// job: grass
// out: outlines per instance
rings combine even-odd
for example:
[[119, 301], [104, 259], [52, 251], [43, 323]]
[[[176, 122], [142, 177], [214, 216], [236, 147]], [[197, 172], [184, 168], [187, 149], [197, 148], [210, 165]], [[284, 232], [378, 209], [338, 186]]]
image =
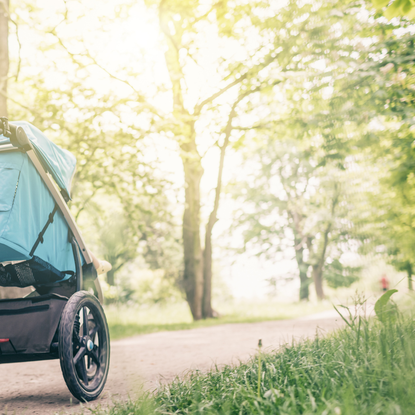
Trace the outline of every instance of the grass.
[[257, 355], [247, 363], [214, 370], [206, 374], [194, 371], [185, 379], [179, 379], [151, 393], [145, 393], [140, 400], [119, 403], [108, 409], [98, 409], [91, 411], [97, 415], [181, 414], [273, 414], [286, 415], [307, 414], [336, 415], [375, 414], [390, 415], [413, 414], [415, 410], [415, 328], [414, 316], [410, 313], [398, 316], [396, 321], [379, 322], [376, 318], [369, 320], [362, 318], [356, 319], [352, 325], [325, 337], [285, 346], [280, 352], [262, 353], [260, 382], [258, 386], [259, 359]]
[[269, 301], [257, 302], [242, 301], [244, 302], [231, 302], [221, 306], [220, 311], [221, 316], [217, 318], [198, 321], [193, 321], [188, 307], [186, 303], [145, 306], [112, 305], [106, 306], [105, 310], [112, 340], [138, 335], [162, 331], [169, 331], [191, 329], [201, 327], [207, 327], [220, 324], [241, 323], [247, 323], [294, 318], [323, 311], [331, 308], [330, 303], [316, 304], [308, 303], [284, 304]]

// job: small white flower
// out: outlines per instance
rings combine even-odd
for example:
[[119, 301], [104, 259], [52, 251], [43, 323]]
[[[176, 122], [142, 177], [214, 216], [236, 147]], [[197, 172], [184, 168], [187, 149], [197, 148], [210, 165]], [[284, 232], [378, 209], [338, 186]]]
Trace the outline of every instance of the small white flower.
[[339, 407], [335, 407], [334, 409], [334, 413], [337, 415], [341, 415], [341, 409]]

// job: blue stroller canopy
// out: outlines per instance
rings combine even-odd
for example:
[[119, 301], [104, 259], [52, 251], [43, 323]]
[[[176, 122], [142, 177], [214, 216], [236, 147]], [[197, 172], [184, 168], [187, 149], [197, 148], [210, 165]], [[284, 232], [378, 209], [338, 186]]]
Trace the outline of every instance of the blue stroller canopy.
[[[46, 171], [50, 173], [58, 185], [62, 189], [70, 196], [70, 192], [72, 179], [75, 172], [76, 164], [76, 158], [68, 151], [59, 147], [51, 141], [38, 129], [29, 123], [24, 121], [19, 121], [15, 122], [11, 122], [11, 124], [22, 127], [25, 131], [27, 136], [31, 142], [38, 157]], [[0, 134], [0, 145], [5, 144], [11, 141]], [[1, 190], [1, 183], [0, 185], [0, 192]]]
[[[0, 262], [13, 261], [31, 261], [30, 266], [34, 269], [52, 272], [55, 276], [55, 281], [67, 279], [75, 270], [75, 264], [72, 246], [68, 237], [69, 233], [69, 227], [62, 213], [57, 207], [53, 197], [26, 153], [18, 150], [11, 152], [0, 152]], [[71, 184], [76, 164], [76, 159], [72, 154], [54, 144], [39, 130], [27, 122], [11, 122], [23, 128], [32, 144], [37, 157], [46, 171], [50, 173], [58, 185], [69, 197]], [[53, 212], [52, 221], [35, 249], [35, 245], [42, 230], [51, 218]], [[8, 138], [0, 135], [0, 146], [9, 142]]]

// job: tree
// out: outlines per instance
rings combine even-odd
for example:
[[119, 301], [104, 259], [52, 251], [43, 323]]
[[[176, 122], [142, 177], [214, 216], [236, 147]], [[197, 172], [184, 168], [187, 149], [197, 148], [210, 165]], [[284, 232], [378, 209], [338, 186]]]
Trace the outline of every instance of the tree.
[[[329, 245], [329, 238], [334, 239], [332, 234], [334, 230], [333, 227], [333, 223], [337, 215], [337, 209], [340, 197], [339, 184], [335, 181], [329, 181], [330, 189], [324, 189], [324, 181], [320, 188], [323, 192], [326, 200], [324, 204], [325, 208], [324, 217], [325, 215], [325, 221], [321, 221], [318, 225], [320, 232], [316, 233], [319, 237], [318, 239], [309, 235], [307, 238], [307, 245], [309, 252], [309, 260], [312, 270], [312, 275], [317, 297], [320, 301], [325, 297], [323, 289], [323, 273], [327, 258], [327, 252]], [[314, 250], [313, 247], [313, 241], [314, 243]]]
[[[242, 5], [225, 2], [215, 4], [206, 11], [202, 4], [196, 1], [183, 2], [173, 1], [162, 1], [158, 7], [160, 27], [165, 36], [167, 48], [165, 60], [171, 84], [171, 91], [173, 100], [174, 134], [180, 146], [185, 178], [185, 206], [183, 218], [184, 274], [184, 286], [188, 302], [194, 319], [213, 317], [214, 313], [211, 304], [212, 254], [212, 229], [217, 220], [225, 153], [233, 130], [233, 120], [237, 115], [237, 105], [251, 94], [269, 86], [269, 79], [261, 77], [259, 73], [275, 61], [276, 55], [268, 51], [260, 30], [254, 23], [252, 17], [247, 14]], [[189, 94], [185, 74], [189, 65], [203, 60], [203, 49], [198, 44], [198, 34], [195, 29], [199, 26], [208, 25], [213, 29], [218, 40], [224, 42], [234, 42], [239, 39], [244, 40], [244, 35], [236, 34], [237, 26], [241, 26], [245, 18], [248, 22], [248, 26], [254, 27], [258, 45], [245, 59], [238, 63], [225, 57], [218, 57], [223, 62], [215, 65], [215, 72], [223, 78], [216, 92], [200, 99], [194, 106], [188, 106]], [[224, 139], [221, 147], [219, 169], [213, 209], [206, 226], [204, 251], [200, 239], [200, 210], [201, 206], [200, 183], [203, 175], [202, 158], [197, 142], [199, 137], [197, 123], [204, 118], [217, 118], [217, 103], [225, 95], [233, 95], [225, 124], [218, 123], [219, 135], [218, 142], [223, 131]]]
[[[232, 129], [232, 120], [235, 116], [237, 103], [256, 90], [272, 91], [271, 86], [292, 81], [290, 74], [302, 72], [321, 58], [323, 43], [326, 48], [337, 46], [341, 49], [348, 49], [332, 31], [332, 25], [340, 19], [330, 12], [336, 3], [323, 5], [316, 11], [311, 4], [299, 5], [295, 2], [290, 2], [276, 13], [271, 2], [251, 2], [248, 6], [241, 2], [220, 2], [208, 7], [197, 1], [171, 1], [161, 1], [158, 8], [159, 22], [167, 43], [167, 50], [165, 54], [166, 66], [169, 73], [173, 98], [173, 115], [176, 121], [175, 135], [180, 144], [186, 184], [185, 195], [186, 202], [183, 223], [184, 263], [184, 278], [188, 302], [195, 319], [212, 316], [210, 301], [211, 279], [211, 233], [217, 218], [224, 156]], [[215, 129], [224, 132], [225, 138], [220, 155], [219, 172], [214, 204], [206, 229], [204, 259], [202, 267], [202, 250], [200, 240], [200, 182], [203, 175], [202, 160], [197, 141], [199, 137], [197, 126], [205, 117], [212, 119], [215, 113], [217, 102], [230, 91], [235, 91], [236, 99], [228, 105], [228, 118], [223, 128], [220, 124]], [[196, 31], [201, 26], [210, 27], [221, 42], [228, 42], [238, 47], [236, 41], [246, 45], [253, 36], [259, 44], [244, 59], [235, 61], [226, 56], [220, 56], [214, 71], [221, 79], [215, 93], [206, 97], [201, 97], [196, 105], [189, 106], [189, 91], [185, 77], [189, 67], [195, 63], [202, 67], [204, 48], [200, 48]]]
[[[266, 117], [261, 117], [254, 134], [257, 145], [249, 148], [245, 162], [256, 156], [257, 172], [254, 183], [248, 182], [239, 187], [239, 195], [245, 204], [239, 220], [243, 222], [252, 220], [252, 226], [245, 234], [245, 241], [258, 241], [258, 252], [272, 254], [289, 246], [294, 249], [301, 283], [300, 299], [308, 298], [310, 280], [308, 274], [310, 266], [318, 298], [324, 298], [322, 282], [326, 260], [334, 260], [328, 257], [328, 247], [331, 241], [336, 243], [351, 237], [351, 228], [347, 233], [337, 220], [340, 216], [350, 226], [345, 212], [347, 188], [342, 172], [345, 168], [345, 161], [353, 152], [354, 140], [361, 134], [364, 121], [360, 111], [356, 117], [356, 109], [346, 101], [342, 90], [336, 86], [353, 89], [348, 74], [355, 63], [354, 52], [350, 42], [343, 42], [344, 38], [353, 38], [353, 32], [361, 23], [356, 20], [356, 10], [362, 4], [347, 2], [343, 3], [333, 2], [322, 7], [305, 21], [306, 29], [313, 33], [308, 39], [305, 33], [297, 43], [297, 49], [287, 50], [287, 64], [293, 72], [298, 71], [296, 77], [282, 83], [264, 98], [267, 106]], [[285, 233], [288, 227], [292, 233], [292, 240], [287, 242]], [[309, 184], [314, 182], [315, 194], [311, 197]], [[256, 207], [243, 212], [251, 202], [256, 203]], [[271, 183], [278, 179], [280, 187], [275, 188]], [[290, 67], [292, 61], [299, 62], [295, 69]], [[244, 194], [244, 186], [250, 189]], [[261, 146], [261, 140], [267, 143]]]
[[[379, 19], [363, 28], [361, 36], [367, 36], [374, 40], [370, 46], [361, 49], [360, 55], [356, 61], [356, 71], [343, 80], [342, 90], [354, 104], [357, 111], [354, 115], [355, 119], [375, 120], [373, 124], [361, 132], [360, 137], [354, 142], [366, 163], [370, 163], [375, 168], [371, 171], [376, 177], [373, 188], [369, 192], [370, 217], [365, 219], [365, 252], [376, 249], [382, 252], [398, 270], [406, 271], [408, 276], [408, 288], [412, 288], [412, 259], [415, 248], [414, 225], [415, 212], [413, 208], [415, 197], [413, 191], [415, 168], [415, 154], [413, 143], [415, 138], [413, 130], [413, 112], [415, 73], [413, 68], [414, 36], [406, 30], [412, 25], [405, 19], [396, 19], [387, 23]], [[395, 1], [387, 8], [394, 11], [394, 17], [408, 12], [404, 2]], [[387, 2], [381, 2], [384, 7]]]
[[[300, 281], [299, 300], [307, 300], [309, 296], [309, 286], [312, 280], [315, 286], [317, 297], [323, 299], [324, 295], [322, 282], [324, 267], [329, 256], [328, 252], [330, 244], [341, 241], [346, 223], [344, 200], [344, 194], [341, 190], [341, 170], [330, 164], [321, 165], [324, 155], [321, 150], [312, 146], [305, 138], [294, 140], [278, 136], [278, 129], [271, 137], [259, 136], [253, 146], [249, 147], [244, 164], [253, 163], [257, 165], [255, 176], [250, 178], [248, 182], [239, 182], [234, 196], [241, 202], [243, 208], [238, 210], [237, 225], [244, 229], [244, 242], [255, 247], [257, 254], [272, 258], [279, 252], [285, 254], [292, 252], [297, 264]], [[311, 279], [308, 275], [311, 268]], [[344, 225], [339, 224], [342, 219]]]
[[[363, 239], [364, 243], [361, 248], [363, 253], [371, 252], [375, 252], [393, 265], [397, 270], [406, 272], [408, 289], [413, 290], [412, 276], [414, 264], [413, 255], [415, 251], [415, 235], [413, 223], [415, 223], [415, 217], [413, 207], [415, 200], [415, 195], [412, 189], [405, 185], [401, 186], [391, 185], [389, 176], [390, 172], [386, 169], [379, 177], [379, 184], [374, 190], [372, 188], [368, 198], [370, 210], [370, 217], [363, 220], [365, 230]], [[382, 165], [385, 165], [384, 159]]]
[[9, 60], [8, 41], [9, 31], [8, 27], [9, 19], [9, 0], [2, 0], [0, 3], [0, 116], [8, 117], [7, 104], [7, 87], [9, 67]]

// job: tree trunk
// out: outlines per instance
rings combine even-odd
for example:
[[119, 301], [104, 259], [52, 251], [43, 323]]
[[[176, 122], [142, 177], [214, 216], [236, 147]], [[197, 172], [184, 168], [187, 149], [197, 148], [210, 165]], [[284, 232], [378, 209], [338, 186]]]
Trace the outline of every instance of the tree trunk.
[[320, 301], [324, 299], [325, 297], [323, 289], [323, 280], [322, 276], [323, 272], [322, 273], [323, 269], [321, 262], [317, 265], [313, 265], [312, 268], [312, 275], [317, 297]]
[[203, 318], [210, 318], [214, 317], [214, 314], [211, 302], [212, 298], [212, 234], [213, 223], [211, 226], [209, 218], [209, 222], [206, 227], [205, 243], [203, 267], [203, 295], [202, 314]]
[[305, 300], [308, 301], [309, 297], [309, 278], [307, 277], [307, 273], [308, 265], [304, 262], [303, 258], [303, 254], [304, 250], [302, 247], [298, 249], [296, 249], [296, 260], [298, 265], [300, 281], [299, 300], [301, 301]]
[[[9, 66], [8, 39], [8, 12], [9, 0], [4, 0], [0, 2], [0, 117], [8, 117], [7, 104], [7, 81]], [[7, 298], [16, 298], [21, 296], [22, 290], [17, 288], [8, 288], [0, 287], [0, 299]], [[23, 293], [26, 294], [31, 290], [27, 290]]]
[[0, 1], [0, 117], [8, 117], [7, 104], [7, 80], [9, 68], [8, 38], [8, 22], [9, 18], [8, 14], [9, 0]]
[[302, 223], [303, 219], [302, 215], [295, 211], [291, 211], [290, 214], [293, 220], [293, 226], [292, 228], [294, 236], [294, 245], [296, 261], [298, 266], [300, 281], [299, 300], [304, 302], [304, 300], [308, 301], [309, 297], [309, 288], [310, 280], [307, 276], [307, 271], [309, 266], [304, 260], [304, 243], [308, 242], [312, 243], [310, 237], [308, 240], [303, 237], [302, 227]]
[[203, 299], [202, 314], [203, 318], [209, 318], [214, 317], [214, 311], [211, 304], [212, 278], [212, 231], [214, 226], [217, 221], [217, 215], [221, 191], [225, 155], [229, 142], [230, 135], [232, 131], [232, 122], [236, 114], [236, 108], [238, 104], [246, 95], [241, 95], [234, 103], [231, 109], [225, 129], [225, 136], [223, 145], [221, 146], [220, 159], [214, 205], [213, 209], [209, 217], [209, 220], [206, 226], [205, 243], [203, 269], [203, 280], [204, 284], [203, 289]]
[[324, 234], [323, 244], [320, 256], [318, 259], [317, 263], [313, 264], [312, 269], [312, 274], [316, 292], [317, 297], [319, 301], [323, 300], [325, 297], [323, 289], [323, 270], [326, 258], [326, 254], [329, 241], [329, 234], [331, 230], [332, 224], [334, 217], [335, 210], [339, 199], [339, 195], [337, 185], [335, 185], [336, 192], [332, 201], [331, 214], [331, 220], [328, 224]]
[[[185, 208], [183, 218], [183, 235], [184, 257], [184, 275], [183, 280], [186, 297], [188, 303], [194, 320], [202, 319], [203, 276], [203, 261], [200, 240], [200, 183], [203, 173], [200, 157], [192, 157], [198, 153], [190, 152], [186, 152], [182, 154], [185, 177]], [[194, 139], [190, 144], [196, 149], [196, 144]]]
[[407, 270], [408, 278], [408, 289], [411, 291], [413, 291], [412, 274], [412, 267], [411, 263], [408, 262]]
[[300, 285], [299, 300], [302, 301], [308, 301], [309, 299], [309, 279], [306, 272], [300, 272]]
[[322, 250], [319, 258], [318, 259], [317, 263], [312, 265], [312, 276], [315, 287], [316, 295], [319, 301], [323, 300], [325, 297], [323, 289], [323, 270], [325, 262], [328, 242], [328, 236], [331, 228], [331, 224], [329, 224], [324, 234], [324, 240]]
[[196, 145], [196, 136], [194, 125], [196, 118], [194, 113], [192, 117], [184, 106], [183, 93], [183, 73], [179, 53], [182, 43], [181, 37], [183, 32], [178, 26], [176, 31], [171, 29], [175, 22], [167, 2], [161, 1], [159, 7], [159, 17], [160, 27], [165, 36], [167, 48], [165, 52], [165, 60], [170, 79], [172, 85], [171, 89], [173, 101], [173, 114], [175, 121], [174, 133], [180, 144], [185, 180], [185, 206], [183, 218], [184, 277], [183, 282], [187, 300], [194, 320], [202, 319], [203, 273], [203, 260], [200, 239], [200, 182], [203, 175], [203, 169], [201, 163], [201, 158]]

